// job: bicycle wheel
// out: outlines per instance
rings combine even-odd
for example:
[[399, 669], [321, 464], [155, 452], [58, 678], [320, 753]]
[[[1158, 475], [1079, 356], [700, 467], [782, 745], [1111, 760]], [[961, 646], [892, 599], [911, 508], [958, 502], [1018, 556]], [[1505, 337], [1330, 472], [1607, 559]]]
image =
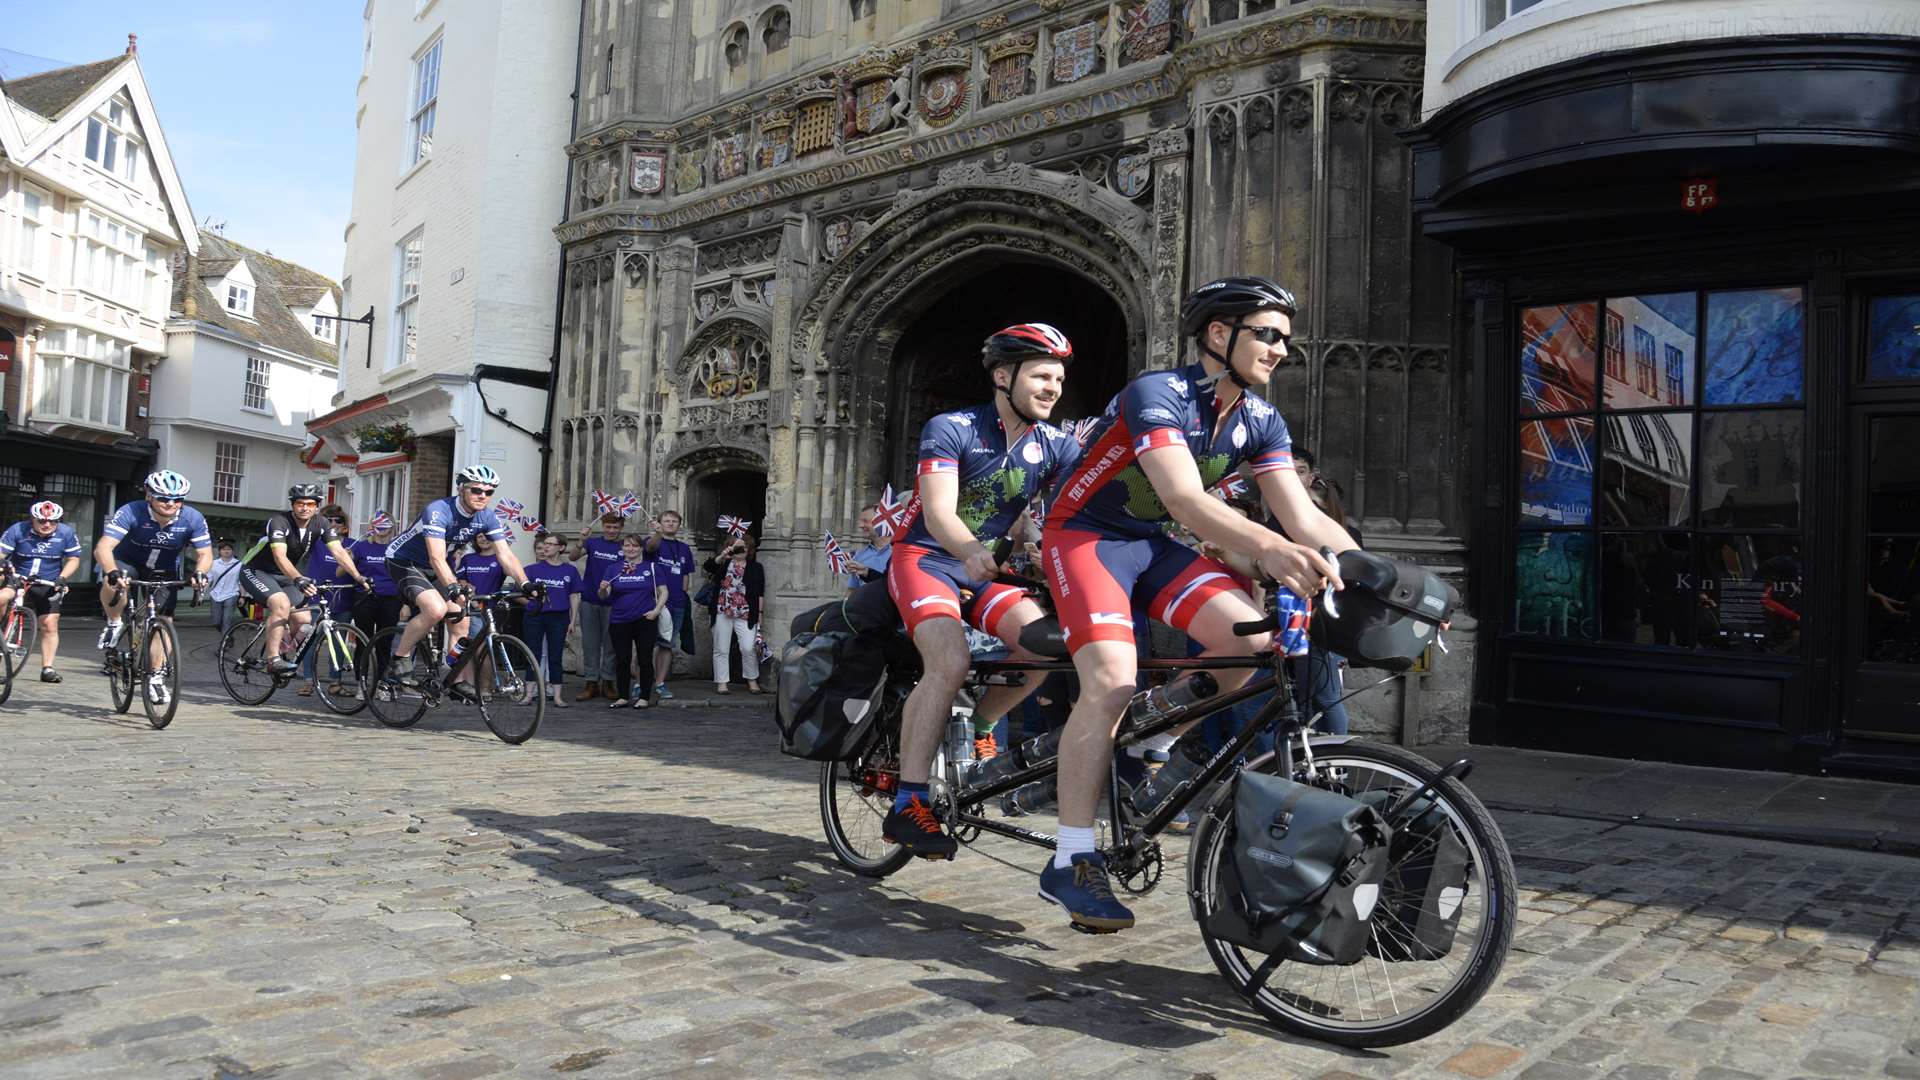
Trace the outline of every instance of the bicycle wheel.
[[[1506, 842], [1488, 811], [1463, 783], [1450, 778], [1436, 787], [1432, 802], [1467, 852], [1468, 875], [1452, 947], [1436, 959], [1390, 962], [1380, 957], [1406, 942], [1408, 931], [1391, 913], [1408, 894], [1397, 886], [1405, 872], [1432, 866], [1436, 841], [1407, 849], [1394, 859], [1374, 910], [1373, 945], [1358, 963], [1339, 966], [1282, 962], [1256, 990], [1254, 973], [1268, 958], [1201, 932], [1208, 951], [1228, 983], [1274, 1025], [1298, 1035], [1351, 1047], [1378, 1047], [1402, 1044], [1429, 1036], [1459, 1019], [1493, 986], [1513, 937], [1518, 898], [1515, 874]], [[1382, 791], [1405, 792], [1423, 785], [1440, 771], [1432, 762], [1397, 747], [1368, 743], [1344, 743], [1314, 750], [1323, 785], [1350, 795]], [[1207, 810], [1195, 833], [1189, 853], [1189, 887], [1194, 913], [1201, 923], [1220, 905], [1219, 869], [1230, 855], [1231, 784]], [[1248, 768], [1270, 768], [1276, 759], [1268, 755]]]
[[[150, 723], [156, 729], [163, 729], [171, 723], [178, 706], [180, 676], [176, 637], [171, 623], [157, 622], [151, 629], [150, 645], [144, 657], [150, 665], [139, 682], [143, 704]], [[155, 663], [152, 655], [157, 652], [160, 659]]]
[[106, 662], [110, 691], [115, 712], [124, 714], [128, 712], [136, 695], [135, 682], [139, 675], [135, 648], [140, 636], [135, 626], [125, 624], [114, 646], [108, 652]]
[[6, 675], [10, 679], [26, 666], [27, 657], [31, 654], [37, 631], [37, 620], [29, 610], [15, 606], [9, 606], [4, 628], [0, 633], [0, 647], [3, 647]]
[[535, 733], [543, 717], [546, 704], [543, 681], [537, 673], [530, 677], [523, 673], [534, 664], [532, 652], [525, 643], [513, 636], [496, 634], [489, 641], [487, 661], [477, 666], [474, 684], [480, 687], [479, 711], [485, 723], [503, 741], [512, 745], [524, 743]]
[[900, 720], [896, 705], [891, 715], [879, 718], [880, 735], [874, 739], [867, 751], [851, 761], [827, 761], [821, 766], [820, 801], [824, 831], [835, 855], [844, 866], [864, 876], [884, 877], [902, 868], [912, 857], [908, 851], [883, 839], [882, 824], [893, 803], [899, 776], [898, 736]]
[[0, 663], [0, 704], [4, 704], [10, 697], [13, 689], [14, 677], [14, 671], [10, 664]]
[[391, 675], [391, 649], [395, 638], [404, 628], [404, 624], [379, 631], [369, 644], [372, 666], [366, 678], [367, 691], [366, 700], [374, 716], [381, 724], [393, 728], [409, 728], [421, 719], [427, 707], [427, 701], [417, 682], [433, 670], [431, 652], [424, 640], [414, 648], [414, 675], [406, 680]]
[[264, 626], [261, 622], [250, 620], [234, 623], [223, 634], [217, 648], [216, 665], [222, 685], [233, 700], [243, 705], [259, 705], [273, 695], [280, 683], [266, 671]]
[[[328, 709], [339, 715], [354, 715], [366, 708], [367, 700], [364, 658], [372, 647], [363, 631], [349, 624], [334, 623], [330, 633], [314, 643], [313, 648], [316, 695]], [[331, 690], [335, 685], [342, 689], [337, 692]]]

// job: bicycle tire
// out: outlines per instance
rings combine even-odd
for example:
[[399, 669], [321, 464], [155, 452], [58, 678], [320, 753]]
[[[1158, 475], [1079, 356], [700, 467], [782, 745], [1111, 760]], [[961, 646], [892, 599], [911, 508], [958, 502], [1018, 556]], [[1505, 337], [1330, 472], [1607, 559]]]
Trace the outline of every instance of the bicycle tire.
[[139, 635], [133, 625], [123, 625], [122, 631], [107, 656], [108, 678], [111, 697], [115, 712], [122, 714], [129, 713], [135, 694], [135, 683], [139, 676], [135, 660], [137, 639]]
[[[1463, 1017], [1495, 983], [1512, 941], [1518, 900], [1516, 877], [1507, 845], [1489, 811], [1460, 780], [1449, 778], [1435, 788], [1434, 797], [1468, 845], [1484, 894], [1467, 900], [1485, 912], [1465, 963], [1437, 995], [1417, 1010], [1378, 1019], [1344, 1019], [1321, 991], [1331, 978], [1335, 993], [1344, 990], [1339, 980], [1349, 979], [1359, 997], [1359, 972], [1366, 971], [1373, 1004], [1380, 1000], [1370, 964], [1386, 974], [1389, 1004], [1399, 1007], [1393, 981], [1395, 970], [1417, 985], [1427, 964], [1391, 963], [1369, 955], [1350, 966], [1320, 966], [1282, 963], [1263, 987], [1251, 991], [1252, 973], [1266, 958], [1205, 933], [1205, 919], [1216, 903], [1217, 867], [1229, 855], [1227, 826], [1232, 814], [1231, 784], [1218, 795], [1195, 829], [1189, 852], [1188, 886], [1194, 917], [1201, 922], [1204, 944], [1224, 979], [1270, 1023], [1293, 1034], [1349, 1047], [1370, 1048], [1404, 1044], [1433, 1035]], [[1352, 742], [1315, 748], [1315, 762], [1324, 769], [1365, 768], [1397, 779], [1409, 790], [1439, 774], [1439, 766], [1409, 751], [1381, 744]], [[1288, 992], [1280, 976], [1291, 971], [1307, 971], [1314, 993]], [[1247, 766], [1255, 769], [1276, 760], [1270, 755]]]
[[8, 665], [0, 662], [0, 705], [4, 704], [10, 697], [13, 690], [14, 680], [14, 670]]
[[[331, 635], [315, 641], [313, 666], [315, 694], [329, 710], [338, 715], [348, 716], [357, 714], [367, 707], [367, 684], [364, 664], [360, 660], [371, 648], [371, 642], [363, 631], [350, 624], [335, 623], [331, 629]], [[334, 685], [348, 686], [346, 693], [333, 694], [328, 688]]]
[[489, 663], [475, 661], [475, 686], [481, 685], [481, 667], [491, 668], [486, 681], [491, 687], [491, 698], [483, 689], [478, 709], [483, 720], [498, 738], [510, 745], [520, 745], [532, 737], [543, 719], [546, 703], [544, 683], [538, 671], [530, 678], [523, 673], [534, 667], [533, 653], [524, 642], [510, 635], [494, 634], [488, 644]]
[[820, 805], [824, 830], [832, 851], [842, 865], [860, 875], [878, 878], [888, 876], [905, 866], [913, 855], [897, 844], [888, 843], [881, 837], [881, 825], [893, 802], [892, 791], [866, 781], [888, 777], [897, 783], [899, 715], [895, 714], [880, 719], [881, 731], [866, 751], [852, 761], [823, 761], [820, 776]]
[[[0, 651], [4, 651], [4, 661], [9, 680], [26, 667], [27, 657], [31, 655], [37, 638], [37, 620], [27, 609], [9, 605], [5, 626], [0, 629]], [[12, 641], [16, 622], [23, 624], [19, 627], [20, 641], [18, 647], [5, 644]]]
[[224, 689], [235, 702], [245, 705], [259, 705], [275, 694], [280, 682], [265, 670], [263, 623], [255, 619], [233, 623], [222, 635], [216, 651], [216, 667]]
[[[427, 706], [425, 698], [416, 692], [388, 685], [386, 679], [391, 660], [391, 649], [394, 638], [403, 630], [405, 624], [381, 630], [370, 643], [372, 660], [366, 680], [368, 705], [375, 718], [384, 726], [397, 729], [411, 728], [423, 717]], [[431, 654], [424, 637], [414, 650], [415, 671], [431, 670]]]
[[[163, 657], [157, 673], [149, 667], [141, 672], [145, 677], [140, 679], [138, 685], [145, 712], [152, 727], [157, 730], [166, 728], [173, 721], [179, 702], [180, 670], [176, 636], [172, 624], [157, 621], [151, 630], [151, 639], [143, 656], [149, 657], [156, 642]], [[165, 702], [155, 702], [151, 678], [155, 674], [160, 675], [166, 698]]]

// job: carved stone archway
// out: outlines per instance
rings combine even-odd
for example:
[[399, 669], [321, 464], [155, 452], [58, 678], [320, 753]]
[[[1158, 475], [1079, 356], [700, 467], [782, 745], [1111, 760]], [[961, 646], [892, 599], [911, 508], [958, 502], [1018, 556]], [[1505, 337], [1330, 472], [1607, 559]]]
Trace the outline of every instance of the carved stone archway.
[[653, 502], [662, 505], [685, 505], [687, 477], [710, 466], [723, 467], [739, 458], [752, 461], [748, 467], [765, 473], [769, 454], [768, 408], [772, 370], [769, 332], [771, 312], [760, 304], [745, 304], [731, 308], [707, 321], [684, 349], [668, 373], [672, 395], [654, 459], [672, 463], [656, 479]]

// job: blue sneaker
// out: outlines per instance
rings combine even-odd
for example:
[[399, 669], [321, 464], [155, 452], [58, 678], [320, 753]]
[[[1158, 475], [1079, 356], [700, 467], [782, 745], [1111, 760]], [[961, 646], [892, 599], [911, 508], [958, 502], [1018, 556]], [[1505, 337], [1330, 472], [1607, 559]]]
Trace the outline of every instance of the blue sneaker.
[[1111, 887], [1103, 855], [1096, 852], [1075, 854], [1068, 868], [1057, 868], [1050, 859], [1040, 876], [1039, 897], [1065, 908], [1074, 928], [1091, 933], [1111, 933], [1132, 927], [1135, 923], [1132, 912], [1117, 901]]
[[670, 700], [675, 697], [664, 684], [656, 684], [655, 689], [655, 698], [659, 700]]

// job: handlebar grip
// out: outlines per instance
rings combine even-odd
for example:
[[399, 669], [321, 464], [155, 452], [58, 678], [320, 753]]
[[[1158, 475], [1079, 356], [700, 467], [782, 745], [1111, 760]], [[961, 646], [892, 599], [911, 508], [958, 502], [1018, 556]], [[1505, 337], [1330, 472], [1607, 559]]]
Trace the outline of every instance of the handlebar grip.
[[1274, 631], [1279, 628], [1278, 615], [1267, 616], [1258, 620], [1237, 623], [1231, 628], [1234, 635], [1241, 637], [1247, 637]]

